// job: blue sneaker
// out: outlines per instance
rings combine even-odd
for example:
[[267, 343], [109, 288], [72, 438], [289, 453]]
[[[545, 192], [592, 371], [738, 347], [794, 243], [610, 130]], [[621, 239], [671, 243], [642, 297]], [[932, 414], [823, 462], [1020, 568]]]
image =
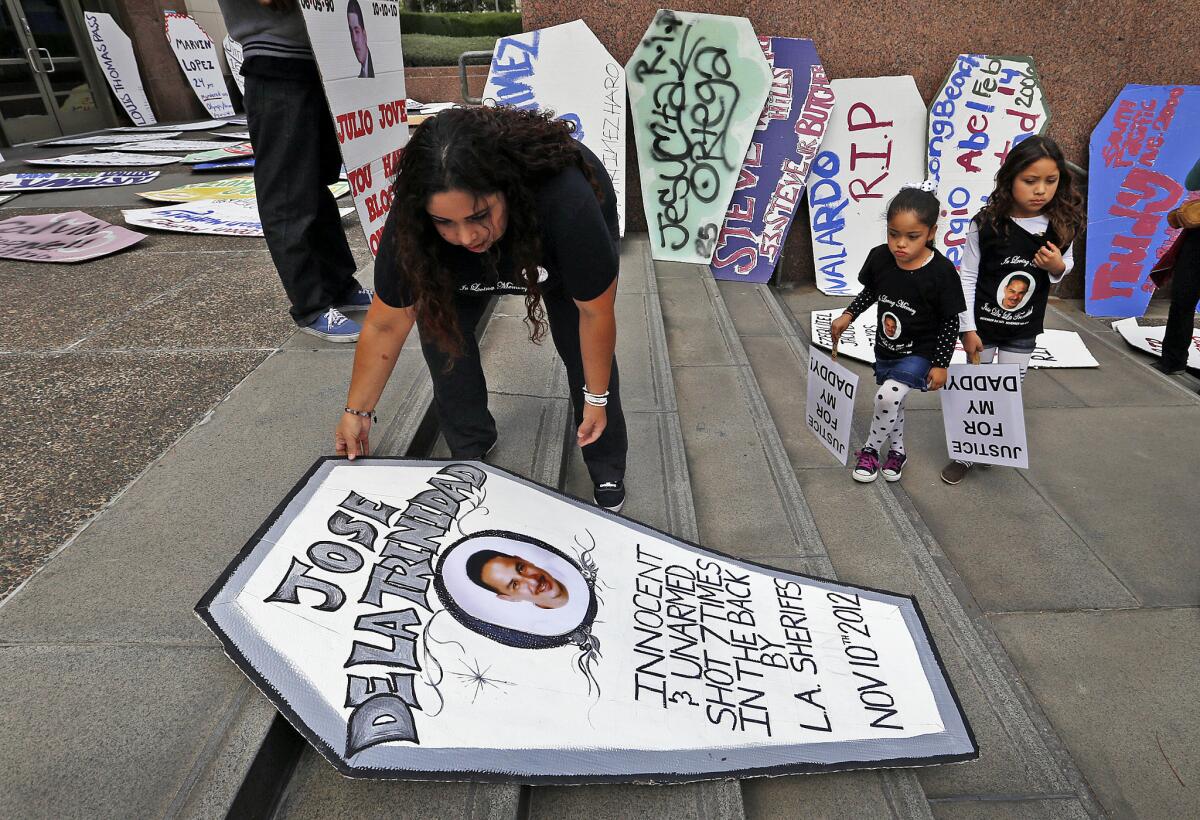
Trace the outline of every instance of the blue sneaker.
[[358, 340], [361, 329], [360, 325], [342, 314], [337, 308], [331, 307], [309, 324], [298, 328], [303, 332], [317, 336], [327, 341], [339, 343], [346, 342], [354, 342]]
[[374, 296], [374, 290], [359, 285], [359, 287], [347, 295], [341, 304], [337, 305], [338, 310], [343, 312], [360, 311], [366, 310], [369, 308]]

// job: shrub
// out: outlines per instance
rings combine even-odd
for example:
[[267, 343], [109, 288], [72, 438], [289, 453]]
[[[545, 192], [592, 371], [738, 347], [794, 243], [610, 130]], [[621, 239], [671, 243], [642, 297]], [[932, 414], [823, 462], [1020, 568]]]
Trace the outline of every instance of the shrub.
[[453, 37], [471, 37], [492, 36], [493, 38], [522, 32], [521, 14], [517, 13], [419, 13], [401, 11], [400, 16], [401, 35], [420, 34]]
[[493, 51], [497, 37], [493, 36], [467, 37], [453, 37], [423, 34], [402, 34], [402, 45], [405, 66], [444, 66], [457, 65], [459, 55], [466, 51]]

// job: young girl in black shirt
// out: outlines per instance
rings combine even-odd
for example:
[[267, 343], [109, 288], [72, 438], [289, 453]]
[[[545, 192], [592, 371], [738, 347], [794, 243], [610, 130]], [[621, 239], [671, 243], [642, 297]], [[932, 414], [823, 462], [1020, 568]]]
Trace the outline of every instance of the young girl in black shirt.
[[[873, 482], [882, 470], [885, 481], [899, 481], [907, 457], [903, 437], [905, 398], [911, 389], [937, 390], [944, 386], [958, 331], [958, 314], [966, 307], [954, 265], [932, 246], [940, 207], [931, 181], [902, 189], [889, 204], [887, 214], [887, 243], [871, 250], [858, 277], [864, 288], [842, 315], [832, 322], [831, 331], [835, 344], [846, 327], [871, 304], [877, 302], [879, 316], [875, 340], [875, 376], [880, 389], [875, 397], [870, 437], [859, 452], [852, 476], [858, 482]], [[890, 448], [881, 469], [879, 453], [890, 438]]]
[[[1061, 150], [1052, 139], [1035, 135], [1024, 140], [1009, 152], [996, 175], [996, 187], [985, 206], [972, 221], [964, 247], [960, 275], [966, 308], [958, 323], [969, 359], [977, 354], [981, 363], [1017, 363], [1024, 378], [1038, 335], [1042, 333], [1050, 286], [1063, 278], [1073, 267], [1071, 244], [1087, 220]], [[951, 485], [959, 483], [973, 465], [962, 461], [951, 461], [941, 472], [942, 480]]]

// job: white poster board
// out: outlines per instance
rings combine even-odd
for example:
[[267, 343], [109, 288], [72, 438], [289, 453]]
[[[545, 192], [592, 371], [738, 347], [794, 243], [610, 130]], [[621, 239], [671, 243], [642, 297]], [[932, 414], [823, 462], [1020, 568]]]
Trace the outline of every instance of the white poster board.
[[[141, 127], [125, 127], [109, 129], [110, 132], [146, 132], [163, 131], [186, 132], [218, 129], [234, 123], [233, 121], [211, 119], [187, 123], [163, 124]], [[158, 134], [156, 136], [147, 138], [165, 138], [172, 135]]]
[[1028, 451], [1025, 428], [1020, 369], [1016, 364], [989, 364], [985, 365], [951, 364], [946, 386], [939, 391], [949, 457], [956, 460], [1024, 468], [1028, 468]]
[[[1112, 322], [1112, 329], [1117, 331], [1129, 345], [1161, 359], [1163, 341], [1165, 333], [1165, 325], [1147, 326], [1140, 325], [1136, 317], [1131, 317]], [[1195, 370], [1200, 370], [1200, 328], [1194, 327], [1190, 344], [1188, 348], [1186, 367]]]
[[[127, 224], [176, 232], [251, 237], [263, 237], [263, 233], [256, 200], [243, 198], [224, 200], [201, 200], [154, 208], [126, 210], [122, 212]], [[343, 216], [351, 212], [350, 208], [343, 208], [338, 211]]]
[[210, 162], [217, 162], [245, 158], [253, 156], [253, 145], [249, 142], [235, 144], [223, 143], [218, 143], [218, 147], [202, 151], [186, 154], [181, 161], [186, 164], [190, 164]]
[[811, 348], [809, 352], [810, 359], [807, 383], [806, 426], [830, 453], [842, 464], [846, 464], [850, 453], [850, 440], [854, 409], [854, 402], [858, 387], [858, 376], [840, 365], [819, 350]]
[[584, 143], [599, 158], [610, 175], [617, 198], [617, 209], [621, 236], [625, 230], [625, 154], [626, 140], [625, 117], [625, 72], [582, 19], [568, 23], [500, 38], [496, 43], [483, 95], [485, 102], [518, 108], [553, 111], [559, 119], [574, 123], [576, 139]]
[[813, 163], [808, 184], [809, 211], [817, 288], [829, 295], [856, 295], [863, 288], [856, 278], [870, 250], [886, 241], [886, 206], [902, 185], [924, 179], [926, 108], [912, 76], [901, 76], [832, 80], [831, 85], [837, 102], [817, 158]]
[[[1056, 368], [1096, 368], [1100, 365], [1087, 348], [1080, 335], [1073, 331], [1046, 329], [1036, 338], [1036, 347], [1029, 364], [1031, 368], [1047, 369]], [[878, 309], [873, 304], [857, 318], [842, 336], [838, 348], [839, 354], [867, 363], [875, 363], [874, 342]], [[842, 309], [812, 311], [810, 322], [810, 329], [815, 346], [830, 350], [832, 338], [829, 329], [831, 322], [843, 313]], [[966, 363], [967, 359], [960, 340], [957, 344], [951, 363]]]
[[109, 150], [118, 151], [148, 152], [148, 153], [177, 151], [182, 152], [194, 152], [214, 150], [227, 147], [230, 143], [217, 140], [178, 140], [166, 139], [164, 140], [149, 140], [141, 142], [131, 142], [114, 146]]
[[36, 172], [6, 174], [0, 177], [0, 191], [39, 191], [96, 188], [146, 184], [159, 177], [160, 171], [102, 171], [75, 173]]
[[193, 91], [213, 118], [232, 117], [235, 112], [227, 91], [214, 42], [191, 16], [171, 11], [164, 12], [166, 37]]
[[223, 49], [230, 72], [241, 94], [245, 95], [245, 79], [241, 73], [241, 68], [244, 61], [242, 46], [228, 35], [223, 38]]
[[391, 186], [397, 170], [400, 153], [409, 138], [398, 0], [327, 0], [323, 2], [301, 2], [301, 8], [331, 111], [356, 208], [372, 254], [376, 254], [391, 202]]
[[108, 146], [126, 143], [168, 139], [179, 136], [182, 132], [178, 130], [169, 131], [164, 133], [152, 128], [138, 130], [154, 131], [154, 133], [135, 134], [131, 133], [103, 133], [86, 136], [54, 140], [40, 143], [41, 146], [90, 146], [95, 145]]
[[[480, 462], [323, 459], [314, 466], [201, 600], [196, 609], [232, 658], [293, 725], [342, 773], [362, 777], [555, 783], [675, 781], [964, 760], [977, 756], [975, 742], [913, 599], [756, 565], [688, 543]], [[531, 716], [513, 731], [514, 715]]]
[[103, 167], [156, 166], [180, 162], [178, 157], [162, 155], [106, 151], [87, 154], [74, 154], [50, 158], [24, 160], [26, 164], [53, 167], [67, 167], [80, 166]]
[[927, 177], [939, 181], [938, 196], [944, 212], [935, 237], [937, 246], [957, 268], [960, 264], [970, 222], [994, 190], [995, 175], [1009, 150], [1027, 137], [1045, 132], [1051, 116], [1043, 98], [1040, 80], [1032, 57], [960, 54], [930, 107], [928, 123]]
[[109, 14], [84, 11], [84, 18], [90, 41], [96, 53], [100, 67], [115, 96], [135, 126], [154, 125], [156, 120], [144, 89], [131, 40]]

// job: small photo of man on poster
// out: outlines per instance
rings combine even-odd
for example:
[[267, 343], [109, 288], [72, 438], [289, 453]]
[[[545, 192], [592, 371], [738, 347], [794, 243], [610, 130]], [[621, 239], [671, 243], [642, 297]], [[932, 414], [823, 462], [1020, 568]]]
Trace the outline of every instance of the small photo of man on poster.
[[372, 57], [370, 52], [363, 14], [359, 0], [349, 0], [347, 7], [347, 21], [352, 45], [356, 59], [360, 65], [360, 71], [357, 78], [371, 78], [375, 76]]

